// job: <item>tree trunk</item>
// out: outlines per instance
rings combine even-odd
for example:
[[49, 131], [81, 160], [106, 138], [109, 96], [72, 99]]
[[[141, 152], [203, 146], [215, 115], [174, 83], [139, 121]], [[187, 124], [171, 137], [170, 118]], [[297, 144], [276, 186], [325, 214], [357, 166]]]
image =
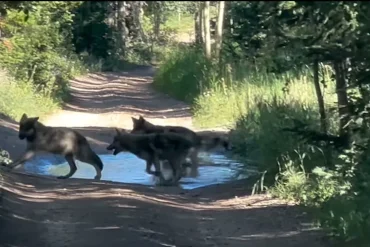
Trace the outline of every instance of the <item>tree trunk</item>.
[[107, 20], [109, 26], [115, 28], [116, 28], [116, 3], [117, 2], [113, 1], [108, 4], [109, 11], [108, 9], [109, 12]]
[[313, 67], [314, 75], [314, 81], [315, 89], [317, 97], [318, 102], [319, 110], [321, 125], [321, 131], [326, 134], [328, 129], [327, 126], [326, 114], [325, 109], [324, 101], [322, 93], [320, 86], [319, 77], [319, 63], [317, 59], [316, 60], [315, 58]]
[[127, 28], [125, 22], [126, 13], [125, 1], [118, 1], [117, 3], [118, 19], [117, 17], [118, 35], [118, 52], [121, 56], [125, 56], [126, 45], [127, 39]]
[[220, 58], [220, 54], [222, 45], [223, 27], [224, 17], [224, 13], [225, 1], [220, 1], [218, 7], [218, 15], [216, 31], [216, 39], [215, 56], [218, 61]]
[[210, 26], [210, 22], [209, 13], [210, 1], [205, 1], [203, 11], [203, 17], [204, 31], [205, 51], [206, 56], [209, 60], [211, 57], [211, 45]]
[[141, 1], [132, 1], [133, 8], [133, 13], [134, 25], [136, 30], [137, 36], [138, 39], [145, 42], [147, 41], [147, 39], [142, 26], [143, 8], [143, 2]]
[[118, 11], [119, 13], [118, 8], [118, 1], [115, 1], [114, 4], [114, 11], [115, 9], [114, 14], [114, 26], [117, 31], [118, 28]]
[[230, 32], [232, 35], [234, 30], [233, 29], [233, 23], [234, 25], [232, 17], [230, 17]]
[[161, 8], [160, 4], [162, 4], [157, 2], [153, 5], [155, 6], [154, 11], [154, 23], [153, 27], [154, 37], [156, 41], [159, 37], [160, 33], [161, 15]]
[[347, 147], [349, 146], [350, 138], [350, 133], [348, 124], [350, 119], [349, 109], [348, 104], [347, 88], [347, 84], [345, 76], [345, 70], [344, 61], [335, 61], [334, 64], [335, 75], [336, 81], [336, 90], [338, 102], [338, 108], [340, 121], [339, 124], [340, 130], [339, 134], [343, 141], [343, 144]]
[[200, 44], [202, 39], [202, 34], [201, 29], [202, 31], [201, 25], [201, 21], [199, 17], [200, 15], [199, 11], [196, 11], [194, 17], [194, 26], [195, 36], [195, 40], [196, 44]]
[[[318, 104], [319, 110], [321, 127], [321, 131], [323, 134], [327, 134], [328, 130], [326, 114], [325, 109], [324, 98], [321, 90], [319, 78], [319, 64], [318, 59], [314, 59], [313, 69], [314, 75], [314, 84], [317, 97]], [[327, 167], [331, 167], [332, 163], [332, 154], [331, 150], [329, 146], [326, 146], [324, 149], [325, 157], [327, 165]]]
[[201, 2], [200, 0], [199, 5], [199, 12], [198, 10], [199, 14], [198, 16], [199, 20], [199, 31], [200, 39], [200, 43], [204, 43], [204, 25], [203, 16], [204, 6], [204, 2]]

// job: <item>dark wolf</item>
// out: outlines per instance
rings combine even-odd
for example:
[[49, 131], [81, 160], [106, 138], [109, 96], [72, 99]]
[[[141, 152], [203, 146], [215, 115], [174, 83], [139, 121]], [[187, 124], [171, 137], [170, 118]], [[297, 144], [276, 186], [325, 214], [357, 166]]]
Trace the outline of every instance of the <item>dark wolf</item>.
[[191, 165], [191, 176], [196, 177], [198, 176], [198, 155], [199, 151], [208, 151], [214, 148], [222, 146], [225, 150], [230, 150], [230, 146], [229, 142], [227, 138], [216, 136], [211, 137], [207, 136], [202, 136], [187, 128], [180, 126], [165, 126], [155, 125], [146, 120], [140, 115], [139, 119], [132, 117], [133, 124], [133, 128], [131, 133], [147, 133], [145, 134], [154, 133], [174, 133], [182, 135], [193, 143], [194, 148], [189, 154], [190, 161]]
[[[121, 131], [116, 128], [116, 134], [113, 139], [113, 141], [107, 148], [107, 150], [113, 150], [113, 156], [123, 151], [127, 151], [146, 161], [146, 173], [160, 177], [164, 185], [166, 182], [161, 173], [160, 162], [163, 161], [168, 161], [172, 170], [174, 175], [171, 182], [175, 183], [180, 180], [183, 173], [183, 168], [186, 158], [193, 148], [193, 143], [180, 135], [172, 133], [133, 134]], [[153, 163], [155, 167], [155, 172], [150, 170]]]
[[86, 138], [76, 131], [67, 128], [46, 126], [38, 121], [39, 117], [34, 117], [30, 118], [25, 114], [23, 114], [19, 124], [19, 137], [21, 140], [26, 139], [27, 143], [26, 151], [20, 159], [9, 165], [12, 169], [17, 167], [33, 157], [36, 153], [45, 152], [62, 155], [64, 156], [70, 167], [70, 171], [67, 175], [56, 177], [60, 179], [65, 179], [73, 176], [77, 169], [74, 159], [93, 165], [96, 170], [96, 174], [95, 179], [100, 180], [103, 167], [103, 163], [99, 157], [91, 148]]

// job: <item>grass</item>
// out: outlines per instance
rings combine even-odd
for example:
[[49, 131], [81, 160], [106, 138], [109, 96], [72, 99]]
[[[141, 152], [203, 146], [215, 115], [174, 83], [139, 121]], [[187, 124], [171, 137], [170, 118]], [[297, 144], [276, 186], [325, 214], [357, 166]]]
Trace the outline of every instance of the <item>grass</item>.
[[[252, 72], [246, 73], [243, 79], [239, 81], [232, 81], [226, 82], [222, 80], [215, 85], [209, 88], [195, 99], [195, 123], [200, 127], [232, 126], [243, 116], [255, 113], [257, 105], [263, 102], [269, 103], [275, 100], [279, 102], [278, 104], [284, 104], [299, 105], [306, 108], [316, 108], [317, 104], [317, 100], [313, 84], [311, 71], [306, 69], [297, 74], [287, 73], [277, 76], [273, 74], [259, 73]], [[325, 98], [328, 106], [333, 106], [335, 98], [333, 83], [325, 92]], [[285, 85], [288, 80], [290, 82], [288, 86]], [[284, 92], [284, 88], [289, 91]]]
[[181, 15], [170, 15], [167, 20], [165, 24], [165, 27], [169, 28], [177, 32], [177, 34], [185, 34], [194, 32], [194, 18], [192, 15], [188, 14], [183, 14]]
[[[154, 79], [154, 86], [159, 90], [191, 104], [194, 116], [194, 124], [199, 128], [226, 127], [235, 129], [231, 137], [235, 147], [235, 152], [243, 159], [254, 162], [262, 172], [268, 169], [270, 178], [278, 172], [277, 160], [283, 154], [291, 155], [294, 159], [298, 159], [297, 151], [308, 152], [309, 147], [292, 134], [282, 131], [286, 127], [293, 127], [296, 120], [303, 122], [315, 129], [320, 129], [317, 99], [313, 82], [313, 74], [309, 67], [277, 75], [273, 73], [259, 72], [245, 64], [215, 66], [211, 62], [207, 61], [199, 50], [193, 48], [185, 49], [174, 50], [159, 69]], [[323, 66], [322, 75], [327, 83], [324, 94], [331, 133], [336, 133], [336, 116], [328, 110], [335, 105], [336, 97], [334, 84], [331, 80], [332, 71], [327, 67]], [[325, 164], [322, 153], [317, 149], [315, 154], [311, 154], [311, 160], [306, 164], [310, 169], [314, 167], [316, 161]]]
[[[170, 54], [159, 70], [154, 80], [154, 85], [159, 89], [179, 99], [185, 100], [192, 105], [196, 125], [204, 127], [227, 126], [234, 129], [231, 135], [231, 140], [235, 148], [234, 152], [249, 165], [254, 165], [264, 176], [263, 190], [268, 188], [268, 192], [275, 196], [295, 201], [316, 210], [316, 218], [321, 224], [341, 236], [346, 236], [346, 228], [357, 229], [359, 221], [353, 223], [351, 217], [353, 209], [343, 210], [345, 203], [332, 204], [324, 210], [320, 208], [348, 191], [348, 183], [333, 167], [327, 170], [328, 165], [324, 151], [317, 147], [308, 145], [299, 139], [296, 135], [283, 131], [283, 128], [295, 126], [297, 120], [306, 124], [312, 129], [316, 130], [320, 128], [317, 100], [313, 82], [312, 71], [308, 67], [300, 70], [279, 74], [261, 72], [257, 73], [246, 64], [216, 66], [205, 60], [201, 53], [195, 49], [180, 49]], [[324, 95], [331, 133], [337, 133], [337, 116], [329, 109], [337, 104], [334, 84], [331, 80], [332, 72], [329, 67], [322, 66], [321, 78], [325, 78], [327, 85], [324, 91]], [[337, 160], [333, 159], [335, 166], [341, 163]], [[336, 212], [337, 216], [331, 216], [331, 212]], [[345, 222], [339, 220], [343, 215]], [[362, 214], [356, 213], [356, 217]]]
[[43, 117], [59, 108], [59, 104], [51, 98], [37, 92], [34, 88], [30, 83], [22, 83], [16, 82], [2, 71], [1, 71], [0, 75], [3, 80], [0, 85], [0, 95], [2, 95], [0, 98], [0, 112], [8, 116], [17, 121], [19, 120], [23, 113], [27, 113], [30, 116], [36, 116]]
[[[317, 100], [312, 77], [312, 71], [308, 68], [298, 71], [285, 73], [280, 75], [257, 72], [253, 69], [249, 69], [247, 64], [242, 64], [231, 66], [228, 64], [223, 64], [221, 69], [205, 59], [200, 50], [181, 47], [182, 48], [173, 50], [171, 54], [168, 54], [166, 59], [159, 69], [154, 79], [154, 86], [158, 89], [176, 98], [192, 104], [196, 125], [203, 128], [226, 126], [233, 127], [239, 118], [250, 113], [256, 112], [256, 105], [262, 102], [270, 102], [276, 100], [285, 104], [298, 104], [306, 108], [317, 108]], [[336, 97], [333, 82], [324, 91], [324, 96], [328, 107], [333, 107]], [[326, 69], [325, 75], [326, 81], [330, 81], [331, 70]]]
[[196, 50], [188, 49], [182, 46], [181, 48], [175, 49], [169, 54], [156, 73], [153, 84], [155, 88], [168, 94], [178, 99], [191, 103], [193, 102], [194, 98], [198, 96], [202, 90], [203, 83], [209, 83], [210, 81], [209, 75], [207, 71], [211, 64], [207, 62], [205, 58]]
[[[368, 211], [370, 187], [366, 181], [370, 180], [368, 165], [370, 154], [364, 155], [364, 151], [347, 150], [343, 154], [332, 148], [305, 142], [295, 134], [282, 130], [288, 127], [293, 127], [300, 123], [305, 124], [309, 129], [319, 131], [320, 123], [317, 98], [313, 82], [313, 73], [309, 67], [301, 68], [278, 74], [264, 72], [265, 68], [256, 68], [249, 66], [248, 61], [237, 64], [226, 63], [215, 65], [205, 59], [201, 50], [183, 47], [169, 52], [154, 78], [154, 86], [159, 90], [192, 105], [195, 125], [202, 128], [217, 127], [232, 127], [231, 138], [235, 153], [247, 164], [256, 166], [262, 175], [258, 186], [274, 196], [294, 201], [305, 206], [307, 210], [313, 212], [313, 216], [321, 226], [342, 242], [353, 243], [349, 246], [369, 246], [370, 211]], [[336, 101], [335, 82], [331, 80], [333, 72], [330, 66], [320, 65], [320, 78], [325, 80], [326, 86], [321, 86], [324, 96], [329, 131], [332, 135], [338, 133], [338, 118]], [[174, 19], [169, 26], [177, 29]], [[330, 152], [330, 163], [328, 158]]]

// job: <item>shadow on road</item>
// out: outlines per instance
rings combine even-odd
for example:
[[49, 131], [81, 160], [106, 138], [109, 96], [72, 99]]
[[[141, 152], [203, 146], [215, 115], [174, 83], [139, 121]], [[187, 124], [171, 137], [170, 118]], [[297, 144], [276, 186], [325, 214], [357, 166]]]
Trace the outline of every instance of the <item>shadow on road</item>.
[[164, 116], [168, 118], [183, 117], [191, 117], [190, 111], [190, 107], [186, 104], [154, 90], [151, 84], [152, 80], [152, 76], [145, 76], [132, 72], [123, 72], [119, 73], [94, 73], [71, 81], [71, 91], [72, 97], [71, 101], [64, 105], [64, 109], [79, 112], [101, 113], [120, 112], [127, 112], [133, 115], [144, 115], [152, 118]]
[[290, 222], [289, 218], [293, 218], [297, 211], [292, 207], [277, 205], [237, 208], [215, 203], [199, 202], [198, 198], [194, 197], [175, 189], [170, 192], [162, 188], [155, 188], [151, 189], [143, 186], [103, 182], [94, 182], [90, 180], [72, 179], [63, 181], [50, 178], [28, 175], [5, 173], [3, 177], [3, 186], [0, 215], [1, 219], [0, 237], [2, 246], [77, 246], [138, 246], [142, 247], [157, 246], [233, 246], [322, 246], [319, 241], [314, 240], [319, 236], [315, 231], [304, 229], [295, 216], [296, 223]]

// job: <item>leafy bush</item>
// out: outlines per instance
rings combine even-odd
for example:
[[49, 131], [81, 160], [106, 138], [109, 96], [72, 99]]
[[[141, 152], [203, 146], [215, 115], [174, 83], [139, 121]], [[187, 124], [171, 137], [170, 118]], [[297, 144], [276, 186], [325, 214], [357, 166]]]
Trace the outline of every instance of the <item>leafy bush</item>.
[[58, 109], [59, 105], [51, 97], [46, 95], [35, 89], [34, 85], [28, 82], [24, 83], [16, 82], [13, 78], [9, 78], [2, 70], [0, 73], [2, 80], [0, 87], [0, 94], [3, 97], [0, 97], [0, 112], [8, 116], [17, 121], [18, 122], [24, 112], [32, 116], [38, 116], [42, 117], [48, 114], [57, 109]]
[[7, 38], [0, 45], [0, 65], [8, 70], [17, 81], [33, 83], [36, 86], [37, 90], [51, 97], [58, 99], [64, 99], [68, 94], [68, 80], [74, 76], [84, 71], [84, 66], [73, 52], [72, 46], [68, 38], [70, 33], [66, 27], [71, 25], [72, 19], [71, 9], [75, 6], [73, 4], [58, 1], [54, 2], [39, 2], [32, 5], [32, 12], [28, 15], [22, 12], [14, 11], [9, 12], [4, 22], [3, 32]]
[[161, 65], [154, 78], [153, 86], [159, 90], [181, 100], [192, 102], [200, 93], [205, 88], [212, 82], [212, 71], [209, 69], [212, 67], [211, 63], [206, 60], [201, 50], [182, 47], [174, 50]]

